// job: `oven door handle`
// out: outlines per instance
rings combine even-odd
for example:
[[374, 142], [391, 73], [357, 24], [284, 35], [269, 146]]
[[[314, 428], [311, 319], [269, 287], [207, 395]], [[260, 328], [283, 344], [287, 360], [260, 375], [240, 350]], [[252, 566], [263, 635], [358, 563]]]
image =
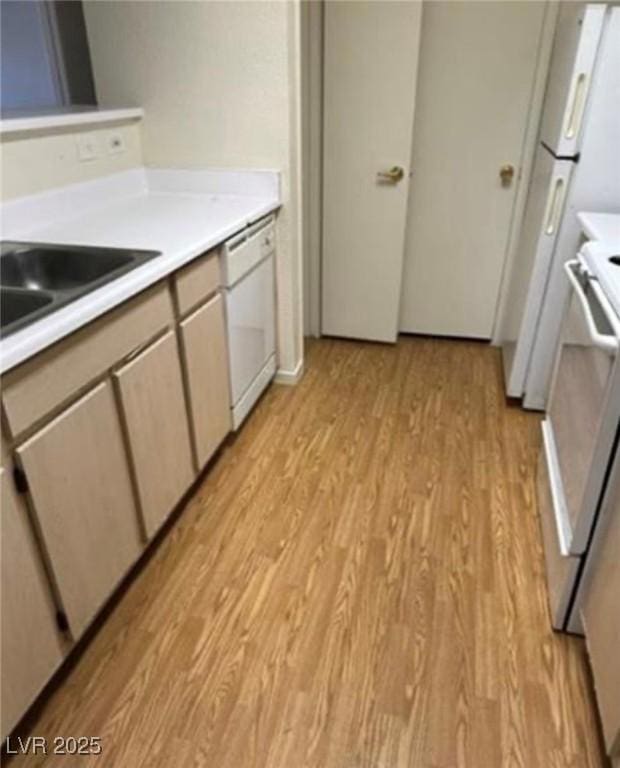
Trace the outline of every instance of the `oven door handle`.
[[[580, 302], [592, 343], [602, 350], [614, 355], [618, 352], [619, 346], [619, 341], [616, 335], [600, 334], [594, 321], [588, 300], [581, 285], [575, 276], [572, 268], [580, 266], [579, 261], [575, 259], [564, 263], [564, 270]], [[598, 286], [591, 282], [592, 287], [604, 311], [614, 328], [618, 325], [609, 317], [606, 305], [606, 300]]]

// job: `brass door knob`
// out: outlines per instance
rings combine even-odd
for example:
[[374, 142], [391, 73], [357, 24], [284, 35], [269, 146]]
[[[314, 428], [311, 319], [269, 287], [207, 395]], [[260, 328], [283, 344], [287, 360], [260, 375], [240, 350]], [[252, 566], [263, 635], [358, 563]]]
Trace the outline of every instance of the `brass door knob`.
[[499, 173], [502, 185], [503, 186], [507, 187], [511, 185], [515, 172], [515, 167], [511, 164], [506, 164], [501, 166]]
[[394, 184], [400, 182], [404, 177], [404, 168], [397, 166], [393, 166], [392, 168], [386, 171], [380, 171], [376, 174], [379, 181], [392, 183]]

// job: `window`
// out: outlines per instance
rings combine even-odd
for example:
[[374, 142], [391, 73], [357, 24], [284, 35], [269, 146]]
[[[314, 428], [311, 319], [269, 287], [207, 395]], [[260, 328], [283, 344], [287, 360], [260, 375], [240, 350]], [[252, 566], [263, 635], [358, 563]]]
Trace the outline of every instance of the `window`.
[[19, 110], [59, 110], [74, 105], [96, 105], [96, 100], [82, 3], [72, 0], [49, 2], [42, 0], [0, 0], [0, 71], [1, 75], [0, 104], [3, 113]]

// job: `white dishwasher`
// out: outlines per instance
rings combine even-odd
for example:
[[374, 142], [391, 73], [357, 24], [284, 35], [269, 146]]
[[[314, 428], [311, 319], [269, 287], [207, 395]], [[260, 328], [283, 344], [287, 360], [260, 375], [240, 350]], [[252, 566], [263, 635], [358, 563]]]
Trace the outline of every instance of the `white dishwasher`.
[[271, 216], [250, 226], [226, 242], [223, 248], [222, 259], [227, 317], [233, 430], [238, 428], [275, 374], [275, 294], [274, 271], [275, 241], [275, 218]]

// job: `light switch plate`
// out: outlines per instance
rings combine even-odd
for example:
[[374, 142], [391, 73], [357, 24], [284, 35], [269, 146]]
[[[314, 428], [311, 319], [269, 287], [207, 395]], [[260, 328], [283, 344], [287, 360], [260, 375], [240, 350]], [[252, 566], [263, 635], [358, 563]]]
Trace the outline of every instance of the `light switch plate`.
[[99, 144], [96, 135], [88, 133], [78, 135], [77, 140], [77, 146], [78, 156], [80, 161], [91, 161], [96, 159], [99, 155]]

